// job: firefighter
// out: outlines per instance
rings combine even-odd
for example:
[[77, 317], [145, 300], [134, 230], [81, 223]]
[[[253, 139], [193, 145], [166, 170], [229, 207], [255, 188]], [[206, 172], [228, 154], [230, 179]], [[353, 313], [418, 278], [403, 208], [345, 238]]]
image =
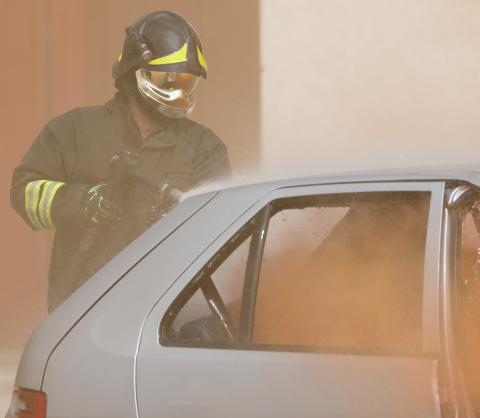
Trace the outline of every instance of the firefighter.
[[[48, 306], [50, 312], [115, 254], [172, 206], [172, 196], [153, 192], [142, 184], [127, 184], [114, 202], [108, 195], [111, 157], [128, 150], [138, 156], [139, 164], [165, 179], [165, 184], [171, 190], [186, 191], [204, 182], [229, 177], [230, 167], [225, 145], [211, 130], [187, 118], [195, 104], [195, 90], [201, 77], [207, 78], [207, 64], [202, 44], [194, 28], [182, 17], [172, 12], [158, 11], [142, 17], [127, 28], [122, 52], [113, 66], [112, 72], [117, 91], [113, 99], [103, 105], [74, 109], [50, 121], [42, 130], [13, 173], [11, 192], [11, 204], [33, 230], [56, 229], [50, 265], [49, 278]], [[86, 259], [83, 277], [70, 277], [65, 267], [79, 250], [79, 242], [86, 229], [93, 226], [102, 231], [95, 248]]]

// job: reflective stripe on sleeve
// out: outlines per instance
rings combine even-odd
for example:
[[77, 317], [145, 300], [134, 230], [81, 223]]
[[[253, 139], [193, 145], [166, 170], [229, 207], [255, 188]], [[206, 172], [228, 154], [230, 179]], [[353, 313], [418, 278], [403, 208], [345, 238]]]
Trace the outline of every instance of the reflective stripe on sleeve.
[[46, 210], [45, 203], [46, 205], [46, 200], [45, 198], [48, 193], [48, 191], [51, 187], [53, 182], [51, 181], [46, 181], [44, 184], [41, 195], [41, 198], [38, 206], [38, 210], [37, 211], [43, 227], [45, 228], [49, 228], [49, 226], [46, 219]]
[[26, 212], [29, 218], [31, 223], [36, 230], [37, 228], [37, 227], [31, 214], [30, 207], [30, 193], [32, 186], [34, 182], [29, 182], [25, 188], [25, 206]]
[[46, 197], [46, 207], [45, 205], [46, 211], [47, 224], [51, 229], [55, 228], [55, 227], [52, 220], [51, 213], [51, 208], [53, 199], [59, 188], [66, 184], [65, 183], [59, 182], [51, 182], [53, 183], [51, 189], [48, 190], [48, 194]]
[[66, 183], [44, 180], [37, 180], [28, 183], [25, 189], [25, 206], [27, 214], [32, 224], [35, 229], [53, 229], [54, 227], [51, 216], [51, 207], [54, 196], [60, 187]]
[[40, 222], [37, 212], [37, 208], [39, 200], [39, 190], [42, 185], [47, 180], [38, 180], [30, 183], [26, 186], [29, 190], [28, 195], [28, 201], [26, 201], [26, 209], [29, 217], [35, 229], [44, 229]]

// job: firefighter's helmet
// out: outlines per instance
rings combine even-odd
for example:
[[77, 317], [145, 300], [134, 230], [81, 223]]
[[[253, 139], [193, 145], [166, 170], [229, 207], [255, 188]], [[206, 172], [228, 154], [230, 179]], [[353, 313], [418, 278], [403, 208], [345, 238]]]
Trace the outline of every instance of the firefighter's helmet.
[[116, 86], [120, 87], [124, 79], [128, 78], [132, 79], [132, 73], [136, 82], [136, 88], [144, 100], [153, 108], [168, 117], [177, 118], [187, 116], [193, 108], [195, 103], [194, 93], [200, 76], [207, 78], [207, 65], [200, 39], [195, 30], [184, 18], [174, 13], [165, 11], [156, 11], [140, 18], [132, 25], [126, 28], [127, 35], [124, 44], [122, 53], [113, 67], [112, 71]]

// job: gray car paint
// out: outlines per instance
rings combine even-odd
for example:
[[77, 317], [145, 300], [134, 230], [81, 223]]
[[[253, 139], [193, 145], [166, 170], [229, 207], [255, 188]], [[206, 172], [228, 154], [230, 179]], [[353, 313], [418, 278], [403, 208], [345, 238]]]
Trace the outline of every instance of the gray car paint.
[[[72, 416], [91, 417], [105, 416], [118, 417], [132, 417], [135, 413], [135, 396], [134, 379], [135, 355], [143, 322], [151, 308], [158, 299], [204, 249], [238, 217], [243, 213], [248, 202], [243, 193], [234, 193], [235, 198], [231, 199], [232, 207], [228, 210], [208, 210], [209, 204], [197, 212], [195, 216], [180, 226], [160, 245], [131, 270], [109, 291], [108, 296], [98, 301], [74, 328], [65, 337], [53, 353], [46, 369], [43, 387], [49, 398], [49, 418], [64, 417], [67, 409]], [[263, 194], [263, 190], [259, 189], [257, 194], [249, 193], [250, 198], [256, 202]], [[117, 389], [121, 381], [122, 390]]]
[[201, 209], [206, 203], [213, 198], [213, 193], [193, 197], [184, 202], [121, 252], [114, 259], [98, 272], [53, 312], [44, 319], [34, 330], [24, 350], [16, 377], [15, 386], [41, 390], [44, 371], [50, 354], [65, 335], [74, 326], [90, 307], [110, 289], [123, 275], [127, 271], [141, 259], [149, 250], [157, 245], [197, 211]]
[[[273, 352], [226, 349], [163, 347], [158, 343], [158, 331], [161, 319], [172, 302], [191, 279], [228, 240], [231, 236], [267, 203], [277, 198], [319, 194], [376, 191], [432, 191], [425, 265], [425, 287], [430, 289], [438, 282], [439, 272], [441, 220], [443, 201], [443, 183], [370, 183], [321, 186], [292, 187], [277, 189], [260, 200], [231, 225], [189, 268], [158, 302], [147, 319], [141, 339], [136, 377], [139, 414], [140, 418], [167, 417], [239, 417], [253, 416], [257, 418], [302, 416], [307, 417], [325, 416], [332, 417], [440, 417], [439, 401], [436, 383], [438, 353], [440, 348], [438, 334], [438, 294], [430, 292], [424, 299], [424, 329], [428, 330], [423, 339], [424, 352], [437, 354], [431, 357], [405, 358], [391, 356], [341, 355], [330, 353], [307, 353]], [[210, 212], [219, 213], [233, 198], [228, 193], [219, 195], [209, 206]]]
[[454, 314], [451, 304], [452, 298], [451, 290], [456, 286], [454, 282], [457, 278], [451, 274], [453, 266], [457, 264], [455, 259], [456, 253], [454, 249], [456, 245], [452, 226], [453, 218], [448, 208], [444, 208], [444, 212], [442, 232], [445, 238], [442, 242], [442, 259], [440, 265], [441, 269], [440, 284], [441, 305], [440, 310], [444, 352], [444, 362], [452, 379], [452, 385], [445, 388], [445, 397], [449, 399], [451, 403], [455, 405], [457, 417], [477, 417], [476, 413], [461, 372], [461, 368], [454, 336], [455, 332], [452, 321]]
[[[41, 323], [32, 336], [26, 348], [17, 374], [16, 385], [36, 389], [54, 389], [55, 383], [41, 384], [48, 360], [52, 355], [52, 360], [47, 369], [56, 367], [56, 373], [61, 373], [62, 367], [55, 360], [57, 350], [63, 365], [72, 360], [72, 353], [68, 354], [67, 346], [63, 346], [71, 335], [74, 340], [74, 331], [88, 319], [91, 323], [103, 323], [99, 318], [96, 322], [93, 318], [101, 312], [106, 313], [107, 308], [99, 305], [111, 304], [122, 309], [126, 317], [131, 305], [140, 305], [135, 298], [124, 298], [121, 303], [115, 302], [122, 290], [119, 285], [129, 282], [120, 279], [147, 251], [165, 238], [197, 210], [212, 199], [213, 193], [188, 199], [169, 215], [151, 229], [115, 258], [45, 320]], [[343, 176], [322, 177], [281, 181], [239, 187], [221, 192], [219, 195], [228, 197], [229, 201], [225, 208], [225, 214], [230, 223], [243, 212], [271, 191], [283, 187], [293, 187], [309, 184], [328, 184], [356, 182], [460, 179], [480, 185], [480, 176], [478, 172], [460, 169], [438, 171], [408, 171], [352, 174]], [[78, 337], [71, 347], [76, 350], [83, 345], [88, 345], [90, 338], [86, 340]], [[207, 221], [214, 225], [218, 218], [217, 214], [211, 214]], [[99, 371], [94, 365], [101, 366], [103, 362], [95, 360], [89, 370]], [[194, 243], [173, 241], [178, 245], [177, 249]], [[127, 277], [145, 263], [142, 262], [124, 276]], [[84, 361], [76, 364], [87, 365], [92, 358], [83, 357]], [[132, 353], [130, 345], [119, 357]], [[81, 333], [89, 334], [88, 325], [84, 325]], [[56, 379], [55, 372], [49, 376], [53, 383]], [[159, 297], [157, 292], [153, 298], [147, 297], [149, 301]], [[49, 402], [49, 415], [52, 411], [52, 402]], [[49, 400], [55, 395], [49, 390]], [[92, 391], [91, 396], [98, 396], [98, 392]], [[102, 348], [105, 357], [109, 350]], [[62, 404], [70, 410], [72, 405]], [[124, 376], [130, 375], [131, 369]], [[126, 398], [131, 399], [131, 392]], [[75, 378], [69, 382], [74, 384]], [[117, 377], [113, 374], [112, 381]], [[163, 290], [157, 287], [156, 291]], [[193, 245], [198, 250], [199, 246]]]

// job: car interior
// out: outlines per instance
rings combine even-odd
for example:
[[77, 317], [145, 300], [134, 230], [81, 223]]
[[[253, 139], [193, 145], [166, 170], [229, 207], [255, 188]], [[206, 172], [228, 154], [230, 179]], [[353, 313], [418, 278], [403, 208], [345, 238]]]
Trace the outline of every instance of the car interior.
[[[425, 245], [429, 203], [429, 193], [375, 193], [363, 195], [334, 196], [327, 200], [293, 200], [277, 202], [272, 208], [256, 298], [255, 315], [251, 345], [271, 347], [328, 348], [335, 350], [366, 349], [389, 351], [418, 350], [421, 342], [421, 310]], [[225, 302], [213, 276], [216, 269], [256, 231], [253, 219], [219, 252], [195, 278], [172, 307], [161, 327], [164, 343], [199, 346], [206, 345], [229, 346], [239, 345], [239, 314], [242, 294], [235, 301]], [[292, 222], [294, 230], [286, 228], [283, 235], [275, 236], [273, 229], [288, 226], [289, 211], [301, 211], [307, 208], [316, 209], [315, 216], [311, 210], [305, 228], [298, 221]], [[191, 311], [190, 318], [178, 326], [175, 322], [176, 316], [191, 305], [195, 293], [203, 302], [203, 308]], [[314, 229], [308, 222], [318, 224], [327, 217], [335, 220], [327, 227], [322, 224], [318, 234], [312, 234]], [[314, 236], [309, 247], [302, 246], [303, 236], [307, 233]], [[269, 248], [276, 246], [277, 241], [285, 245], [276, 253], [269, 254]], [[245, 281], [246, 269], [240, 269], [241, 276], [231, 280]], [[331, 216], [341, 208], [341, 216]], [[268, 246], [269, 235], [274, 245]], [[300, 258], [295, 255], [303, 251]]]

